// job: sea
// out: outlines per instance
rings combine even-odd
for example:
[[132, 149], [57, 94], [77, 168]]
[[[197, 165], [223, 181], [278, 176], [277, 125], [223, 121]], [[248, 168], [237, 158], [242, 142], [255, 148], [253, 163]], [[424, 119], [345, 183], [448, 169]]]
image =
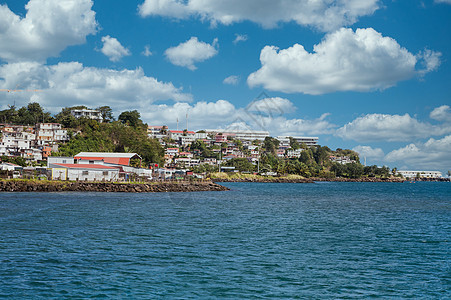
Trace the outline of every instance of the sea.
[[385, 183], [342, 183], [320, 182], [311, 184], [271, 183], [223, 183], [231, 191], [217, 192], [168, 193], [0, 193], [0, 299], [84, 299], [95, 298], [118, 299], [332, 299], [379, 298], [451, 299], [451, 182]]

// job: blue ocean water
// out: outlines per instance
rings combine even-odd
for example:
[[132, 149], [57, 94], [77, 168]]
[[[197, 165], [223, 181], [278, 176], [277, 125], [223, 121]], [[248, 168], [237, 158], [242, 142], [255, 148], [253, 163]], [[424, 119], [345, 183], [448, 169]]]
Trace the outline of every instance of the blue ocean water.
[[17, 299], [80, 298], [125, 298], [130, 299], [169, 298], [231, 298], [313, 298], [451, 298], [451, 183], [326, 183], [304, 184], [225, 183], [232, 191], [222, 192], [171, 193], [149, 194], [85, 193], [0, 193], [0, 298]]

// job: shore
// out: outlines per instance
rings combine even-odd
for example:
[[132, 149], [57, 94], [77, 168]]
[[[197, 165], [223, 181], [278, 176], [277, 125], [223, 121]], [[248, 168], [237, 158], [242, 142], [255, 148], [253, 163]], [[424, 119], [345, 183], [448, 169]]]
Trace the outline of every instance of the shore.
[[327, 181], [332, 182], [404, 182], [407, 180], [405, 178], [393, 177], [386, 178], [370, 177], [363, 177], [354, 179], [346, 178], [328, 178], [312, 177], [306, 178], [298, 175], [276, 176], [263, 176], [259, 175], [249, 174], [236, 173], [229, 175], [225, 173], [212, 173], [211, 180], [215, 182], [251, 182], [274, 183], [306, 183], [323, 182]]
[[163, 182], [141, 183], [120, 183], [98, 182], [78, 182], [56, 181], [22, 180], [0, 180], [0, 192], [67, 192], [71, 191], [78, 192], [126, 192], [131, 193], [162, 192], [186, 192], [209, 191], [226, 191], [230, 189], [210, 181], [194, 182]]

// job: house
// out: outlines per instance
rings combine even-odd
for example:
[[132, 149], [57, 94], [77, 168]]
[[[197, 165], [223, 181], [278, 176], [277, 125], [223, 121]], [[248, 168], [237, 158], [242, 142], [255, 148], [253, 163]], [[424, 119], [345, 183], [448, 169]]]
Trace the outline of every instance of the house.
[[148, 126], [147, 131], [148, 136], [152, 138], [162, 139], [163, 138], [167, 136], [168, 126], [164, 125], [162, 126]]
[[165, 156], [171, 157], [171, 158], [177, 155], [178, 155], [179, 151], [179, 148], [172, 147], [174, 148], [169, 148], [165, 149]]
[[99, 122], [102, 122], [103, 120], [101, 113], [99, 110], [85, 109], [73, 109], [72, 108], [71, 113], [74, 117], [78, 119], [81, 118], [85, 118], [95, 120]]
[[35, 131], [36, 135], [36, 140], [41, 141], [53, 142], [56, 141], [68, 141], [69, 137], [67, 133], [67, 130], [63, 129], [62, 130], [62, 125], [58, 123], [39, 123], [35, 125], [37, 126]]

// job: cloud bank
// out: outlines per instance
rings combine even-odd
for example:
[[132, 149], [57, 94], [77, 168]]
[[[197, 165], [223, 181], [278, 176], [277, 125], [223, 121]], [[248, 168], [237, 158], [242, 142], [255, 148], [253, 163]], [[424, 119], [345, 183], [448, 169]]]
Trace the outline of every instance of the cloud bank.
[[265, 28], [272, 28], [283, 22], [295, 22], [300, 25], [313, 27], [323, 31], [328, 31], [333, 30], [345, 25], [350, 25], [355, 23], [359, 17], [373, 14], [380, 6], [379, 0], [257, 0], [231, 0], [227, 1], [215, 0], [145, 0], [139, 7], [139, 12], [142, 17], [153, 16], [161, 16], [179, 19], [186, 19], [190, 17], [197, 17], [203, 20], [209, 21], [213, 25], [219, 24], [227, 25], [244, 21], [251, 21], [259, 24]]

